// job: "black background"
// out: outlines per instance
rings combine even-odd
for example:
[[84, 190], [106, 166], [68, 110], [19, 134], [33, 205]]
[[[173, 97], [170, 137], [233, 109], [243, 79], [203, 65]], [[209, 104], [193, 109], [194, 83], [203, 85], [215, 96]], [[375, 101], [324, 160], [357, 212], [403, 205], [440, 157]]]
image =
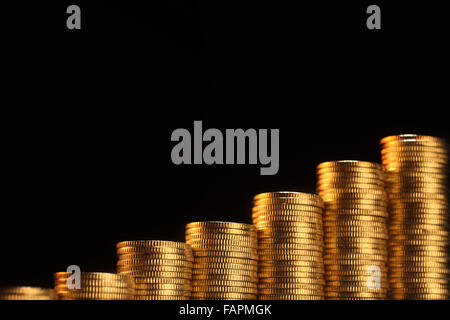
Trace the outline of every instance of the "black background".
[[[53, 272], [65, 270], [69, 264], [77, 264], [85, 271], [115, 271], [115, 243], [120, 240], [151, 239], [183, 240], [185, 223], [198, 220], [222, 220], [250, 222], [251, 197], [258, 192], [279, 190], [315, 191], [315, 165], [326, 160], [353, 159], [379, 161], [379, 139], [389, 134], [410, 133], [430, 134], [450, 139], [447, 111], [449, 104], [449, 84], [448, 13], [440, 1], [413, 2], [347, 1], [199, 1], [168, 0], [162, 1], [76, 1], [17, 2], [1, 5], [1, 114], [0, 238], [2, 246], [0, 284], [52, 286]], [[203, 128], [280, 128], [280, 170], [276, 176], [259, 176], [259, 166], [174, 166], [170, 159], [172, 130], [180, 127], [192, 130], [194, 120], [203, 120]], [[67, 30], [66, 9], [69, 4], [79, 4], [82, 11], [82, 30]], [[366, 9], [369, 4], [379, 4], [382, 11], [382, 30], [368, 30]]]

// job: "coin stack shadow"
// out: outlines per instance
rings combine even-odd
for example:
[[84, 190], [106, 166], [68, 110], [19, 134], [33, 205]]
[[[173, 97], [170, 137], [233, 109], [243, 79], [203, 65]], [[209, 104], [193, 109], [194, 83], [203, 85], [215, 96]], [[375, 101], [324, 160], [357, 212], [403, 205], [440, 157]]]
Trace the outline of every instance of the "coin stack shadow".
[[117, 253], [118, 257], [117, 268], [117, 273], [132, 276], [135, 283], [135, 300], [186, 300], [190, 299], [192, 289], [191, 285], [193, 258], [192, 251], [189, 245], [182, 242], [151, 240], [140, 240], [136, 241], [126, 241], [117, 243]]
[[72, 281], [73, 273], [59, 272], [54, 274], [55, 284], [55, 290], [58, 296], [59, 300], [128, 300], [133, 299], [134, 293], [134, 283], [132, 278], [127, 276], [110, 273], [86, 272], [81, 272], [80, 277], [79, 288], [69, 286], [69, 283], [75, 285], [76, 283], [76, 279]]
[[385, 299], [387, 295], [387, 243], [388, 239], [387, 220], [388, 215], [387, 206], [387, 197], [384, 187], [384, 180], [382, 166], [374, 163], [359, 161], [337, 161], [320, 163], [317, 168], [318, 182], [317, 189], [324, 202], [325, 206], [323, 221], [324, 227], [324, 259], [326, 284], [325, 289], [325, 295], [327, 299]]
[[322, 219], [323, 203], [319, 195], [297, 192], [270, 192], [255, 195], [252, 213], [253, 222], [258, 231], [259, 276], [258, 287], [258, 299], [263, 300], [318, 300], [324, 298], [324, 291], [323, 236]]
[[15, 287], [8, 287], [0, 288], [0, 300], [57, 300], [56, 292], [52, 289], [42, 288], [36, 287], [20, 286]]
[[389, 269], [390, 299], [449, 299], [448, 239], [448, 192], [446, 183], [448, 158], [446, 142], [441, 139], [429, 136], [407, 135], [400, 135], [387, 137], [381, 140], [382, 161], [386, 176], [390, 210], [389, 231], [390, 235], [389, 244]]
[[192, 299], [197, 300], [254, 300], [257, 296], [257, 234], [254, 226], [247, 224], [228, 222], [210, 221], [212, 222], [194, 222], [186, 225], [186, 243], [192, 247], [194, 259], [192, 286]]

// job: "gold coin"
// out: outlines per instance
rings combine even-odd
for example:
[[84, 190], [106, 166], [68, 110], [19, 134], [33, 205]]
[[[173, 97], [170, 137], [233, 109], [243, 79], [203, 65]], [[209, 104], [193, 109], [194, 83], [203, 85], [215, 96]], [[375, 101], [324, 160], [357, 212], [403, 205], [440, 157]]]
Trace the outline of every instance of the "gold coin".
[[250, 282], [252, 281], [240, 281], [226, 280], [216, 279], [213, 279], [209, 280], [197, 280], [193, 281], [193, 286], [206, 287], [210, 286], [215, 287], [237, 287], [257, 289], [257, 283], [256, 281]]
[[259, 283], [258, 288], [259, 291], [262, 292], [265, 290], [275, 290], [279, 289], [283, 290], [294, 289], [300, 289], [319, 290], [323, 290], [324, 284], [322, 283], [318, 283], [316, 280], [315, 282], [305, 283], [282, 283], [278, 282], [272, 283]]
[[281, 203], [265, 204], [257, 205], [259, 204], [254, 204], [252, 208], [254, 212], [255, 211], [263, 212], [266, 211], [271, 211], [273, 212], [279, 210], [293, 210], [301, 212], [311, 212], [319, 214], [323, 211], [323, 207], [319, 207], [311, 205], [306, 204], [296, 203], [283, 202]]
[[301, 250], [277, 250], [273, 251], [260, 251], [259, 258], [260, 263], [266, 260], [269, 261], [275, 260], [278, 261], [286, 261], [293, 260], [291, 261], [301, 260], [306, 257], [311, 258], [320, 258], [324, 255], [321, 251]]
[[224, 244], [229, 244], [236, 245], [236, 243], [239, 245], [247, 246], [251, 246], [255, 244], [257, 240], [256, 236], [251, 238], [249, 237], [246, 238], [242, 237], [232, 237], [234, 236], [229, 237], [225, 235], [221, 236], [217, 235], [218, 236], [208, 236], [210, 237], [203, 236], [205, 237], [188, 236], [187, 239], [188, 243], [195, 243], [193, 244], [200, 243], [210, 243], [217, 244], [215, 243]]
[[255, 300], [256, 298], [256, 294], [242, 293], [235, 293], [231, 292], [227, 293], [209, 292], [197, 292], [192, 294], [192, 298], [195, 300], [211, 300], [209, 299], [216, 300]]
[[188, 250], [174, 248], [164, 247], [147, 247], [144, 246], [140, 247], [126, 247], [118, 248], [117, 250], [117, 254], [119, 257], [123, 255], [132, 254], [149, 254], [153, 255], [172, 254], [184, 256], [188, 258], [192, 257], [192, 251], [190, 247]]
[[317, 295], [294, 294], [289, 294], [285, 295], [281, 294], [260, 294], [258, 297], [259, 300], [323, 300], [324, 298], [323, 294]]
[[291, 294], [298, 295], [306, 294], [307, 295], [321, 295], [325, 292], [323, 292], [323, 287], [324, 286], [320, 285], [319, 288], [291, 288], [287, 289], [277, 288], [273, 288], [259, 289], [258, 292], [259, 294], [268, 295], [272, 295], [276, 294], [287, 295]]
[[128, 254], [123, 254], [119, 256], [119, 261], [136, 260], [159, 260], [163, 261], [176, 260], [192, 262], [193, 260], [193, 255], [191, 256], [177, 254], [167, 253], [132, 253]]
[[169, 272], [183, 272], [190, 273], [192, 269], [192, 267], [181, 266], [161, 265], [153, 265], [149, 264], [147, 265], [126, 265], [118, 266], [118, 270], [119, 269], [123, 271], [150, 271]]
[[189, 246], [182, 242], [169, 241], [153, 240], [137, 240], [135, 241], [125, 241], [117, 243], [117, 248], [130, 247], [165, 247], [181, 249], [185, 250], [189, 250]]
[[220, 227], [210, 227], [212, 228], [204, 227], [199, 227], [195, 228], [190, 228], [186, 230], [186, 235], [203, 234], [212, 234], [216, 233], [218, 234], [237, 235], [249, 237], [256, 237], [256, 231], [254, 230], [235, 229]]
[[189, 272], [183, 272], [161, 271], [122, 271], [121, 274], [125, 274], [134, 277], [144, 277], [171, 278], [176, 278], [191, 279], [193, 273]]
[[318, 165], [317, 164], [317, 169], [325, 169], [346, 168], [364, 168], [371, 169], [376, 171], [380, 171], [381, 169], [381, 165], [377, 163], [369, 162], [365, 161], [349, 160], [343, 160], [339, 161], [333, 161], [323, 162]]
[[247, 242], [230, 240], [212, 239], [187, 239], [188, 243], [189, 243], [195, 251], [196, 248], [211, 247], [215, 247], [215, 246], [219, 247], [224, 248], [224, 249], [228, 247], [233, 248], [237, 248], [237, 247], [241, 250], [245, 250], [256, 249], [257, 246], [256, 241]]
[[183, 285], [187, 286], [191, 284], [191, 281], [189, 277], [189, 279], [181, 278], [172, 278], [164, 277], [160, 278], [156, 277], [139, 277], [137, 276], [133, 278], [136, 286], [138, 285], [145, 284], [166, 284]]
[[282, 241], [286, 239], [290, 240], [295, 239], [304, 239], [311, 240], [311, 239], [319, 242], [320, 244], [322, 241], [323, 235], [322, 233], [304, 232], [273, 232], [268, 231], [264, 232], [261, 232], [259, 239], [260, 244], [266, 240], [269, 240]]
[[176, 296], [172, 295], [164, 296], [159, 295], [153, 296], [146, 295], [142, 296], [135, 296], [135, 300], [161, 300], [159, 301], [165, 300], [169, 300], [167, 301], [174, 300], [190, 300], [190, 296]]
[[192, 291], [194, 295], [197, 293], [239, 293], [254, 294], [256, 295], [258, 290], [255, 286], [255, 288], [247, 287], [227, 286], [223, 286], [205, 285], [203, 286], [198, 285], [194, 286]]
[[255, 260], [246, 259], [229, 257], [198, 257], [195, 262], [196, 262], [196, 265], [203, 264], [209, 264], [210, 263], [214, 265], [217, 264], [242, 264], [246, 265], [257, 266], [258, 262]]
[[205, 273], [201, 273], [203, 274], [194, 274], [192, 278], [193, 283], [194, 282], [201, 281], [232, 281], [245, 282], [256, 283], [259, 279], [253, 275], [239, 274], [218, 274], [210, 273], [212, 274]]
[[315, 200], [302, 199], [298, 198], [265, 198], [267, 199], [262, 199], [255, 201], [254, 202], [254, 207], [262, 206], [275, 205], [283, 205], [288, 204], [295, 205], [293, 204], [300, 205], [311, 207], [323, 208], [323, 202], [321, 201], [319, 202]]
[[246, 276], [253, 279], [257, 279], [257, 271], [247, 270], [234, 269], [214, 268], [211, 268], [207, 269], [193, 269], [193, 278], [197, 279], [197, 275], [202, 275], [206, 274], [211, 275], [233, 275]]
[[322, 211], [301, 211], [297, 209], [264, 209], [252, 208], [252, 218], [255, 220], [262, 219], [266, 219], [273, 220], [274, 217], [278, 220], [285, 220], [289, 221], [293, 220], [295, 221], [294, 217], [299, 217], [304, 219], [307, 217], [313, 221], [318, 221], [321, 216]]
[[[87, 287], [107, 287], [126, 288], [132, 288], [134, 284], [134, 282], [133, 281], [127, 282], [117, 282], [106, 280], [90, 280], [88, 281], [83, 281], [81, 282], [81, 286], [82, 288]], [[57, 279], [59, 280], [55, 280], [55, 286], [66, 286], [67, 288], [67, 279]]]
[[216, 221], [203, 221], [201, 222], [192, 222], [187, 224], [186, 226], [186, 230], [193, 228], [209, 228], [210, 230], [216, 228], [224, 229], [225, 228], [233, 229], [246, 230], [256, 232], [255, 227], [249, 224], [248, 224], [232, 222]]
[[218, 244], [210, 243], [201, 243], [195, 242], [197, 243], [192, 243], [194, 251], [194, 256], [197, 257], [198, 255], [198, 251], [202, 252], [206, 250], [210, 250], [210, 255], [222, 251], [235, 252], [247, 254], [251, 257], [252, 256], [257, 256], [257, 250], [255, 246], [255, 248], [243, 246], [227, 243], [216, 243]]
[[189, 268], [193, 266], [193, 262], [191, 262], [184, 260], [175, 260], [153, 259], [140, 259], [122, 260], [124, 259], [117, 261], [117, 266], [119, 267], [136, 266], [178, 266], [182, 267]]
[[248, 271], [257, 271], [257, 265], [253, 264], [231, 263], [209, 262], [199, 263], [201, 262], [196, 262], [194, 267], [193, 270], [206, 269], [225, 269], [223, 270], [230, 269]]
[[[387, 210], [388, 201], [384, 199], [353, 199], [333, 199], [332, 201], [326, 202], [325, 207], [325, 212], [334, 211], [342, 211], [340, 210], [351, 212], [357, 210], [366, 210], [368, 211], [372, 210], [376, 211], [372, 214], [367, 213], [370, 215], [387, 217], [386, 209]], [[349, 208], [351, 210], [345, 210]]]
[[[126, 276], [118, 274], [113, 273], [109, 273], [87, 272], [82, 272], [80, 276], [81, 280], [83, 281], [92, 280], [101, 280], [122, 281], [130, 281], [130, 278]], [[67, 279], [73, 275], [71, 273], [63, 272], [58, 272], [54, 274], [54, 278], [57, 279]]]
[[259, 265], [262, 266], [270, 264], [279, 263], [289, 264], [293, 265], [301, 263], [305, 263], [306, 261], [323, 262], [323, 259], [321, 255], [306, 255], [304, 256], [285, 257], [280, 257], [272, 259], [268, 259], [264, 256], [260, 256]]
[[237, 258], [253, 260], [258, 260], [258, 254], [257, 252], [253, 250], [249, 251], [250, 250], [238, 252], [236, 251], [218, 251], [206, 249], [195, 249], [195, 256], [197, 260], [197, 258], [206, 257], [216, 257]]
[[289, 277], [279, 277], [263, 278], [259, 280], [259, 284], [262, 285], [262, 284], [266, 285], [271, 284], [271, 285], [282, 284], [293, 284], [291, 285], [298, 284], [325, 284], [325, 280], [323, 274], [307, 274], [307, 276], [302, 278], [298, 277], [293, 278]]
[[65, 292], [63, 293], [58, 293], [61, 297], [62, 300], [67, 300], [65, 299], [72, 300], [133, 300], [134, 296], [132, 295], [121, 294], [113, 293], [106, 294], [88, 293], [79, 293]]
[[294, 198], [305, 199], [313, 201], [316, 201], [320, 203], [321, 201], [320, 197], [316, 194], [308, 193], [297, 192], [287, 191], [281, 191], [277, 192], [270, 192], [262, 193], [258, 194], [253, 197], [253, 200], [256, 201], [263, 199], [274, 198], [290, 198], [290, 197]]

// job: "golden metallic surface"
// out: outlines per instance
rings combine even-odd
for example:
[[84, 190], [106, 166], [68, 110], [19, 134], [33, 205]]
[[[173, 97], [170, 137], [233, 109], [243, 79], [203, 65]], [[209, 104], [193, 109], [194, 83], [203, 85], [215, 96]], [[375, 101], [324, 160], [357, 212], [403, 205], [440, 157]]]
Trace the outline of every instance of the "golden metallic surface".
[[148, 295], [143, 295], [145, 296], [135, 296], [134, 300], [157, 300], [162, 301], [167, 300], [165, 301], [178, 300], [190, 300], [190, 295], [183, 296], [169, 295], [164, 295], [166, 296], [160, 295], [156, 295], [152, 296]]
[[258, 288], [256, 287], [249, 287], [231, 286], [227, 286], [205, 285], [200, 285], [196, 283], [195, 282], [193, 288], [192, 292], [193, 294], [200, 293], [239, 293], [252, 294], [256, 295], [258, 292]]
[[210, 227], [212, 228], [204, 227], [195, 227], [197, 228], [192, 228], [186, 229], [186, 235], [202, 234], [216, 234], [214, 233], [220, 234], [235, 235], [239, 235], [249, 237], [257, 237], [256, 230], [254, 230], [234, 229], [222, 227]]
[[195, 286], [203, 287], [207, 286], [220, 287], [233, 287], [250, 288], [257, 289], [257, 285], [255, 282], [249, 281], [239, 281], [227, 280], [215, 279], [212, 279], [208, 280], [194, 280], [192, 284]]
[[221, 251], [226, 251], [230, 253], [235, 252], [240, 255], [240, 253], [249, 255], [251, 257], [257, 256], [257, 251], [256, 247], [249, 247], [243, 246], [227, 243], [216, 243], [193, 243], [194, 256], [196, 257], [200, 254], [197, 252], [202, 252], [202, 253], [206, 250], [210, 250], [211, 254], [216, 254]]
[[136, 286], [142, 284], [166, 284], [185, 285], [190, 285], [191, 283], [191, 279], [180, 278], [160, 277], [134, 277], [134, 281]]
[[275, 216], [282, 221], [285, 219], [290, 220], [294, 220], [294, 217], [303, 217], [303, 218], [307, 217], [315, 221], [319, 221], [322, 211], [308, 211], [306, 210], [302, 211], [295, 209], [262, 209], [254, 208], [252, 211], [252, 218], [257, 218], [264, 219], [262, 218], [270, 219], [271, 216]]
[[303, 205], [310, 206], [318, 208], [323, 208], [323, 202], [321, 201], [319, 202], [315, 200], [302, 199], [298, 198], [265, 198], [267, 199], [263, 199], [255, 201], [254, 202], [254, 206], [257, 207], [261, 206], [284, 205], [288, 204], [295, 205], [293, 204], [299, 205]]
[[385, 138], [381, 141], [383, 166], [387, 173], [387, 189], [389, 193], [390, 209], [389, 229], [390, 235], [389, 279], [391, 286], [391, 299], [428, 299], [449, 297], [448, 291], [442, 290], [443, 282], [448, 283], [449, 266], [448, 255], [448, 194], [446, 182], [448, 167], [448, 151], [446, 143], [442, 139], [426, 136], [403, 135]]
[[0, 300], [56, 300], [57, 298], [56, 292], [52, 289], [42, 288], [36, 287], [16, 286], [18, 287], [6, 287], [0, 288]]
[[194, 261], [194, 257], [185, 255], [168, 253], [131, 253], [127, 254], [122, 254], [118, 256], [118, 260], [120, 261], [141, 260], [139, 261], [148, 260], [146, 261], [155, 260], [166, 261], [169, 263], [173, 260], [178, 260], [190, 262], [192, 263]]
[[191, 279], [192, 275], [192, 273], [180, 272], [157, 271], [123, 271], [122, 274], [125, 274], [134, 277], [156, 277], [160, 278], [167, 277], [172, 278]]
[[165, 247], [181, 249], [185, 250], [189, 250], [189, 246], [184, 243], [180, 242], [171, 241], [153, 240], [138, 240], [134, 241], [124, 241], [117, 243], [116, 248], [131, 247]]
[[173, 254], [180, 255], [188, 257], [192, 257], [192, 251], [190, 248], [186, 250], [184, 249], [173, 248], [165, 247], [149, 247], [141, 246], [139, 247], [126, 247], [118, 248], [117, 251], [117, 255], [119, 256], [127, 254], [152, 254], [156, 255], [161, 254]]
[[249, 282], [255, 284], [256, 284], [258, 280], [257, 276], [253, 275], [243, 274], [222, 274], [206, 273], [203, 273], [199, 274], [195, 274], [191, 277], [193, 282], [200, 281], [228, 281], [245, 282]]
[[126, 265], [118, 266], [118, 269], [122, 271], [120, 272], [129, 271], [133, 271], [164, 272], [172, 272], [189, 273], [192, 271], [192, 267], [178, 266], [164, 265], [160, 265], [144, 264], [142, 265]]
[[285, 212], [283, 211], [290, 212], [294, 212], [296, 216], [308, 216], [317, 217], [321, 215], [323, 208], [321, 207], [315, 207], [307, 204], [303, 205], [301, 204], [297, 204], [283, 203], [285, 204], [261, 205], [256, 205], [252, 207], [252, 212], [257, 213], [265, 213], [269, 216], [278, 216], [277, 211]]
[[[134, 286], [134, 283], [132, 279], [130, 282], [118, 282], [106, 280], [82, 280], [81, 283], [81, 288], [88, 287], [106, 287], [125, 288], [129, 288]], [[55, 282], [55, 287], [58, 286], [67, 286], [67, 279], [56, 279]]]
[[234, 222], [214, 221], [205, 221], [203, 222], [195, 222], [189, 223], [186, 225], [186, 229], [197, 228], [223, 228], [236, 229], [241, 230], [256, 231], [255, 227], [249, 224], [239, 223]]
[[319, 295], [296, 294], [295, 294], [259, 294], [258, 299], [261, 300], [323, 300], [323, 294]]
[[194, 263], [186, 260], [176, 260], [154, 259], [132, 259], [124, 260], [126, 259], [121, 259], [117, 261], [117, 266], [121, 267], [134, 266], [144, 265], [147, 266], [172, 266], [176, 267], [177, 266], [179, 267], [192, 268], [193, 264]]
[[195, 300], [255, 300], [257, 295], [256, 294], [244, 293], [237, 293], [229, 292], [231, 293], [211, 292], [197, 292], [192, 294], [192, 298]]
[[384, 175], [381, 165], [375, 163], [356, 161], [339, 161], [319, 164], [317, 168], [318, 184], [317, 188], [325, 203], [323, 228], [324, 234], [324, 275], [327, 282], [324, 288], [325, 298], [366, 298], [383, 299], [387, 297], [385, 293], [373, 295], [367, 285], [367, 281], [372, 274], [371, 270], [375, 265], [381, 269], [381, 285], [387, 293], [387, 268], [388, 254], [387, 250], [388, 230], [387, 224], [388, 212], [388, 198], [384, 188]]
[[196, 263], [198, 264], [202, 264], [209, 263], [216, 264], [220, 263], [225, 264], [229, 263], [234, 264], [241, 264], [248, 265], [257, 266], [258, 262], [255, 260], [246, 259], [242, 258], [226, 257], [208, 256], [210, 257], [197, 257], [196, 259]]
[[323, 285], [325, 284], [325, 280], [322, 274], [317, 273], [313, 274], [307, 274], [303, 277], [277, 277], [261, 278], [258, 285], [260, 286], [265, 285], [270, 285], [274, 286], [279, 285], [284, 285], [307, 284], [312, 284]]
[[196, 258], [205, 257], [219, 257], [234, 258], [238, 258], [252, 260], [258, 260], [258, 254], [257, 252], [253, 250], [232, 251], [215, 251], [207, 249], [195, 249], [194, 253]]
[[215, 263], [211, 262], [199, 263], [201, 262], [196, 262], [195, 267], [194, 265], [193, 271], [195, 271], [201, 269], [230, 269], [234, 270], [251, 271], [257, 271], [258, 266], [253, 264], [222, 263], [218, 262]]
[[268, 288], [260, 289], [258, 290], [258, 294], [263, 295], [272, 295], [276, 294], [287, 295], [293, 294], [291, 295], [323, 295], [324, 291], [323, 290], [323, 286], [320, 286], [320, 288], [285, 288], [287, 289], [279, 288]]

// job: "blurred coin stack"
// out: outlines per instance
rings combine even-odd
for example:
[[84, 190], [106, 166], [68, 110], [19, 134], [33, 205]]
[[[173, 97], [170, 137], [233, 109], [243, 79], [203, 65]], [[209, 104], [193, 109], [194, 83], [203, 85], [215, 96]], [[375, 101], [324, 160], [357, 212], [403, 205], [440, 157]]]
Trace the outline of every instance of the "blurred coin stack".
[[60, 300], [133, 300], [134, 296], [134, 286], [133, 279], [127, 276], [110, 273], [85, 272], [81, 272], [80, 277], [80, 288], [72, 287], [71, 286], [76, 284], [76, 280], [71, 279], [72, 274], [65, 272], [59, 272], [54, 274], [55, 282], [55, 290]]
[[324, 289], [323, 240], [322, 214], [323, 208], [323, 203], [319, 195], [297, 192], [271, 192], [255, 195], [252, 213], [253, 222], [258, 232], [259, 275], [258, 288], [258, 298], [262, 300], [315, 300], [324, 298]]
[[193, 290], [192, 299], [197, 300], [252, 300], [257, 298], [257, 235], [255, 227], [251, 225], [231, 222], [214, 222], [194, 222], [186, 225], [186, 243], [191, 245], [194, 255], [193, 279], [192, 286]]
[[193, 259], [192, 251], [189, 245], [181, 242], [150, 240], [141, 240], [137, 241], [130, 241], [118, 242], [117, 247], [118, 260], [117, 267], [118, 273], [134, 277], [135, 285], [135, 300], [186, 300], [190, 299], [191, 293], [191, 283]]
[[383, 166], [386, 174], [390, 209], [389, 231], [390, 235], [389, 246], [389, 278], [391, 294], [390, 299], [445, 299], [449, 298], [448, 282], [449, 278], [448, 259], [448, 193], [446, 181], [447, 175], [447, 147], [446, 142], [436, 137], [412, 135], [400, 135], [387, 137], [381, 140]]
[[8, 287], [0, 288], [0, 300], [57, 300], [56, 292], [52, 289], [48, 289], [44, 288], [34, 287], [19, 286], [17, 287]]
[[318, 182], [318, 191], [324, 202], [325, 206], [323, 221], [324, 227], [324, 259], [326, 284], [325, 295], [327, 299], [385, 299], [387, 295], [387, 244], [388, 238], [387, 219], [388, 215], [387, 206], [387, 197], [384, 187], [384, 178], [381, 166], [374, 163], [359, 161], [336, 161], [320, 163], [317, 168]]

